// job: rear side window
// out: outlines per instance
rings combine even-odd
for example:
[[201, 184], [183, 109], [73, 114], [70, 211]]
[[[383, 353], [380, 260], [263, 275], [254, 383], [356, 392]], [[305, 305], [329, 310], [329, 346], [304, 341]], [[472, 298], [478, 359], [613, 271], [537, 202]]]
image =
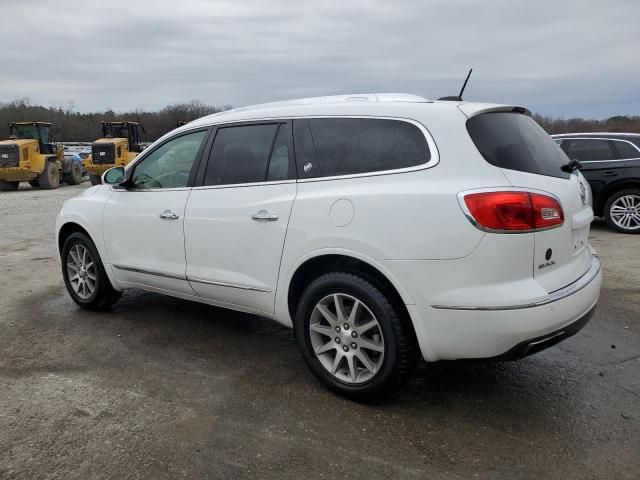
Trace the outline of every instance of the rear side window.
[[619, 158], [616, 152], [615, 152], [611, 141], [604, 139], [569, 139], [567, 143], [565, 150], [570, 158], [579, 160], [580, 161], [594, 161], [613, 160]]
[[[264, 182], [267, 177], [269, 161], [279, 124], [273, 124], [249, 125], [221, 128], [217, 131], [205, 175], [204, 185], [220, 185]], [[280, 142], [276, 154], [277, 162], [281, 162], [284, 157], [283, 149], [287, 150], [287, 145]], [[274, 166], [274, 171], [269, 173], [276, 178], [288, 174], [288, 170], [283, 173], [284, 166]]]
[[353, 118], [319, 118], [306, 120], [294, 120], [294, 141], [299, 174], [302, 178], [335, 176], [392, 170], [416, 166], [427, 163], [431, 157], [425, 136], [418, 127], [410, 123], [398, 120]]
[[625, 141], [614, 140], [614, 145], [618, 153], [622, 159], [629, 159], [640, 158], [640, 153], [636, 147]]
[[562, 178], [569, 178], [570, 174], [561, 170], [561, 165], [568, 163], [568, 158], [557, 144], [533, 119], [524, 114], [507, 112], [484, 113], [467, 120], [467, 129], [470, 136], [479, 151], [487, 162], [497, 167], [531, 173]]

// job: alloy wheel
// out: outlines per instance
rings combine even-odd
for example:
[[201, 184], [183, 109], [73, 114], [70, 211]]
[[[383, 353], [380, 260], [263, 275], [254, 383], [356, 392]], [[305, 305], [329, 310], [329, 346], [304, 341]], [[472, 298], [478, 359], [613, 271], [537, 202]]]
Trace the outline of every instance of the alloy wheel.
[[84, 246], [80, 244], [75, 244], [70, 249], [67, 256], [67, 272], [70, 283], [74, 291], [80, 299], [87, 300], [94, 292], [96, 287], [97, 275], [95, 264], [88, 249]]
[[384, 358], [385, 348], [383, 332], [378, 321], [373, 313], [364, 303], [353, 296], [341, 293], [324, 296], [315, 306], [310, 317], [309, 332], [312, 347], [316, 357], [328, 373], [339, 380], [351, 384], [359, 384], [369, 381], [380, 371]]
[[612, 222], [623, 230], [636, 230], [640, 229], [640, 195], [629, 194], [620, 197], [612, 203], [609, 211]]

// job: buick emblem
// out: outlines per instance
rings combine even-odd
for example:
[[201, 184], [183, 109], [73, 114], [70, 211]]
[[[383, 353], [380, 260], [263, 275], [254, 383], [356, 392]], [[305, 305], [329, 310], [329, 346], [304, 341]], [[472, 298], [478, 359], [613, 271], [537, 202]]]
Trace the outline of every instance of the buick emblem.
[[579, 184], [580, 195], [583, 205], [586, 205], [587, 201], [587, 197], [586, 188], [582, 181]]

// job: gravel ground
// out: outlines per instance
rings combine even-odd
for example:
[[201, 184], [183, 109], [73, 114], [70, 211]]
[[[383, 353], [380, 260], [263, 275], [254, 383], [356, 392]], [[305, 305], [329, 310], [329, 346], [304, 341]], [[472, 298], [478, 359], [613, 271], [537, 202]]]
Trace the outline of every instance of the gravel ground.
[[580, 333], [550, 350], [517, 362], [443, 363], [421, 367], [401, 398], [383, 405], [364, 406], [341, 399], [321, 388], [306, 369], [289, 331], [268, 320], [139, 291], [127, 292], [111, 312], [94, 313], [79, 310], [66, 294], [56, 256], [53, 235], [55, 217], [63, 201], [86, 188], [87, 184], [50, 191], [23, 189], [0, 194], [0, 479], [179, 478], [314, 478], [563, 479], [640, 478], [640, 237], [611, 233], [600, 220], [593, 224], [591, 240], [603, 259], [605, 282], [596, 316]]

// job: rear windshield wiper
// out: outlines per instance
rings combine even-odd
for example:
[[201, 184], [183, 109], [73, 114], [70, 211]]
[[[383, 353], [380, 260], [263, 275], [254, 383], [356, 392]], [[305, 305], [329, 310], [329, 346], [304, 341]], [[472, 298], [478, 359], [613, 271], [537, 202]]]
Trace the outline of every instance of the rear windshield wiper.
[[571, 159], [568, 163], [562, 165], [561, 168], [562, 171], [570, 173], [582, 167], [582, 166], [579, 160], [575, 159]]

